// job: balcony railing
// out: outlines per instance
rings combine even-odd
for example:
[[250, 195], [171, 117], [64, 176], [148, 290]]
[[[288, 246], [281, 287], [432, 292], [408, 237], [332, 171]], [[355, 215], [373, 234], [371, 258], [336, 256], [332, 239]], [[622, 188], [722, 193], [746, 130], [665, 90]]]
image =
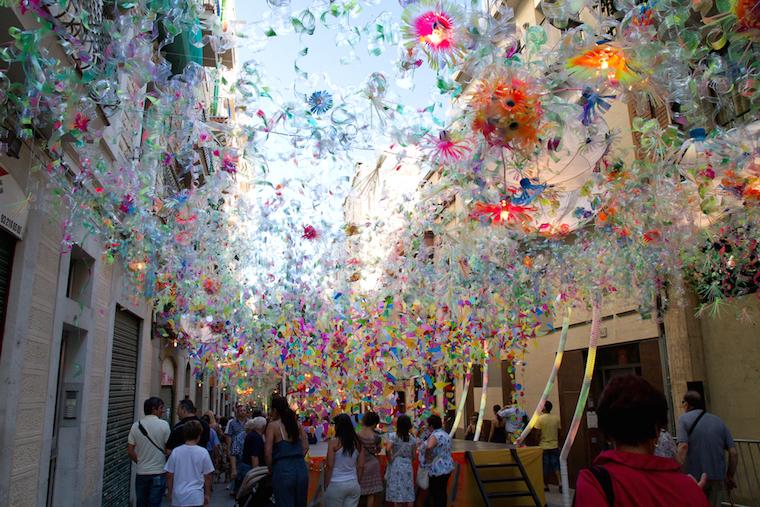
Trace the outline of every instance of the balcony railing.
[[753, 507], [760, 507], [760, 440], [734, 439], [738, 454], [738, 465], [736, 475], [737, 488], [732, 492], [732, 499], [735, 504]]

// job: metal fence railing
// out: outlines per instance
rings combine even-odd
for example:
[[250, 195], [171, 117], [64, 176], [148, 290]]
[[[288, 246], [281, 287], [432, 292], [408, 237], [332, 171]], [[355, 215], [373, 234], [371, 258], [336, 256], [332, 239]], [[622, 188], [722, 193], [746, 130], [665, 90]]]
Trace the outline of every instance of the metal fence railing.
[[760, 507], [760, 440], [734, 439], [738, 454], [738, 465], [736, 475], [737, 489], [733, 490], [732, 498], [735, 504], [753, 507]]

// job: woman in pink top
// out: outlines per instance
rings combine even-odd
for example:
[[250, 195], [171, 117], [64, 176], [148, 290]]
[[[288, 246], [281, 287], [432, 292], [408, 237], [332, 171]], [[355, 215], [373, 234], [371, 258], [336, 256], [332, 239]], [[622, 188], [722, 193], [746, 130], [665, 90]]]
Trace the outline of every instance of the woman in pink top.
[[655, 456], [654, 452], [660, 431], [667, 423], [667, 404], [663, 394], [641, 377], [633, 375], [614, 377], [604, 390], [598, 408], [599, 427], [613, 444], [614, 450], [604, 451], [595, 460], [590, 470], [581, 470], [576, 485], [575, 505], [581, 507], [640, 507], [709, 507], [707, 499], [700, 487], [690, 476], [681, 473], [679, 464], [673, 459]]

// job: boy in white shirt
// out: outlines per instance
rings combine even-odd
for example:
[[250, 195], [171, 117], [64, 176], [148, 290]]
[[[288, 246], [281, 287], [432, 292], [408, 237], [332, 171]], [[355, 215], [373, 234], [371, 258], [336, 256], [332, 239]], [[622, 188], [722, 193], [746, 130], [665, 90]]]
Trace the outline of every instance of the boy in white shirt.
[[173, 450], [165, 466], [167, 476], [168, 500], [173, 507], [195, 507], [208, 506], [210, 501], [212, 478], [214, 467], [207, 450], [197, 445], [203, 432], [203, 427], [198, 421], [192, 420], [184, 424], [185, 444], [178, 447]]

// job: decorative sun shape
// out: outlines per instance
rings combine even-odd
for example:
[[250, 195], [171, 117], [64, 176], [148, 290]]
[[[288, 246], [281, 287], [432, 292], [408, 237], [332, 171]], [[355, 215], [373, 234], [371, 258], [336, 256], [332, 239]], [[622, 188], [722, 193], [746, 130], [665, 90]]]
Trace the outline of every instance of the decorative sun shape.
[[325, 113], [333, 107], [333, 99], [331, 94], [326, 91], [322, 90], [313, 92], [309, 97], [307, 102], [310, 107], [310, 111], [312, 114], [319, 115]]
[[639, 77], [629, 66], [628, 60], [621, 49], [608, 45], [600, 45], [568, 60], [567, 67], [572, 75], [583, 81], [596, 81], [601, 78], [608, 80], [610, 84], [615, 85], [619, 83], [630, 85], [638, 81]]
[[462, 39], [463, 16], [459, 7], [448, 2], [427, 0], [410, 5], [403, 14], [403, 19], [405, 26], [403, 30], [407, 47], [420, 46], [427, 56], [431, 67], [435, 69], [456, 63], [463, 56]]

